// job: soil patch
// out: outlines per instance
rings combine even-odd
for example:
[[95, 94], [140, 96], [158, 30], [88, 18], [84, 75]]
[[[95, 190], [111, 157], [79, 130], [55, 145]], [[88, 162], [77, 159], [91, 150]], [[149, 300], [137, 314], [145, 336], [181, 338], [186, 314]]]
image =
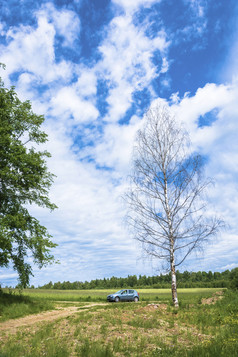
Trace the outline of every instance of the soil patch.
[[205, 299], [205, 298], [201, 300], [202, 305], [203, 304], [207, 304], [209, 305], [214, 304], [219, 300], [220, 300], [224, 297], [223, 295], [223, 291], [216, 291], [218, 292], [214, 293], [212, 297]]
[[147, 305], [144, 307], [142, 307], [138, 310], [142, 312], [143, 311], [154, 311], [158, 309], [159, 310], [163, 310], [163, 311], [167, 310], [167, 307], [169, 307], [165, 304], [157, 304], [151, 303]]
[[[9, 333], [13, 334], [17, 332], [18, 328], [23, 327], [28, 327], [41, 322], [49, 322], [55, 320], [59, 318], [66, 317], [76, 313], [80, 311], [80, 307], [78, 306], [71, 306], [67, 307], [59, 307], [58, 309], [28, 316], [17, 319], [13, 319], [0, 323], [0, 331], [2, 332]], [[104, 303], [94, 303], [96, 304], [84, 305], [83, 304], [83, 308], [87, 308], [90, 309], [90, 307], [101, 305], [107, 305]]]

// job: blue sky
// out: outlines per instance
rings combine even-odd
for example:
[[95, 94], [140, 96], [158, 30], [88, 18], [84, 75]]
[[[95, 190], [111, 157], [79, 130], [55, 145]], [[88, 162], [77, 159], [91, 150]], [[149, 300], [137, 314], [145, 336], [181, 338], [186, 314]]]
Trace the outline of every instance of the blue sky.
[[[57, 211], [50, 213], [38, 207], [31, 207], [32, 212], [48, 229], [58, 246], [54, 251], [54, 256], [62, 263], [39, 270], [36, 266], [30, 283], [38, 286], [50, 281], [81, 281], [114, 276], [126, 276], [130, 274], [158, 274], [161, 262], [148, 260], [127, 230], [123, 220], [125, 212], [121, 197], [127, 186], [127, 177], [130, 170], [131, 154], [134, 137], [143, 120], [143, 115], [151, 105], [168, 103], [178, 119], [183, 122], [190, 134], [194, 148], [207, 157], [206, 174], [217, 182], [209, 191], [209, 211], [223, 216], [228, 225], [227, 230], [205, 247], [204, 251], [190, 257], [179, 270], [204, 270], [221, 271], [238, 266], [238, 225], [237, 221], [238, 203], [237, 187], [238, 177], [238, 145], [237, 141], [238, 117], [238, 4], [236, 0], [159, 0], [78, 0], [64, 1], [2, 0], [0, 6], [0, 61], [6, 64], [6, 70], [0, 74], [7, 86], [14, 85], [21, 100], [31, 100], [35, 113], [45, 115], [44, 129], [50, 137], [46, 148], [53, 154], [48, 163], [49, 168], [57, 177], [50, 193], [51, 200], [60, 207]], [[1, 283], [15, 286], [18, 275], [11, 269], [0, 269]]]

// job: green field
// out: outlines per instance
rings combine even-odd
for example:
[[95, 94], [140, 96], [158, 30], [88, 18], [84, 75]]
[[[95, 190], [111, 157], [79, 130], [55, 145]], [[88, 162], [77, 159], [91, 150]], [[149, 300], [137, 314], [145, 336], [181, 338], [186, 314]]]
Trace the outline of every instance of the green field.
[[[113, 292], [117, 292], [117, 289], [85, 290], [58, 290], [48, 289], [50, 290], [42, 289], [23, 289], [23, 295], [31, 297], [35, 299], [39, 299], [55, 301], [61, 301], [96, 302], [100, 302], [106, 301], [107, 295]], [[222, 289], [214, 288], [193, 288], [189, 289], [178, 289], [178, 296], [182, 302], [186, 302], [192, 300], [196, 301], [202, 298], [206, 297], [215, 292]], [[169, 303], [171, 300], [171, 289], [138, 289], [137, 291], [139, 292], [141, 301], [165, 301]]]
[[[174, 309], [171, 304], [171, 292], [165, 289], [161, 290], [153, 289], [139, 290], [141, 301], [137, 303], [106, 303], [106, 296], [111, 290], [58, 291], [54, 290], [29, 289], [23, 291], [22, 295], [12, 291], [8, 305], [5, 299], [0, 300], [1, 315], [4, 314], [4, 307], [10, 309], [13, 315], [21, 310], [23, 315], [34, 313], [32, 306], [36, 309], [51, 309], [55, 306], [62, 310], [69, 306], [75, 308], [75, 314], [34, 324], [29, 328], [26, 324], [17, 329], [16, 333], [10, 333], [0, 327], [0, 357], [68, 357], [124, 357], [128, 356], [137, 357], [169, 357], [173, 356], [184, 357], [233, 357], [238, 356], [238, 293], [227, 290], [222, 292], [217, 289], [179, 289], [180, 309]], [[2, 293], [2, 298], [9, 296]], [[5, 317], [5, 324], [9, 324]], [[26, 309], [31, 306], [31, 310]]]
[[[42, 311], [53, 309], [56, 302], [86, 303], [95, 302], [106, 302], [107, 295], [115, 291], [106, 289], [100, 290], [75, 290], [31, 289], [25, 289], [22, 291], [11, 289], [1, 289], [6, 294], [0, 295], [0, 322], [12, 318], [17, 318]], [[190, 289], [178, 289], [178, 295], [181, 307], [191, 303], [197, 303], [201, 302], [201, 299], [208, 297], [220, 289], [214, 288], [192, 288]], [[171, 289], [139, 289], [138, 291], [140, 295], [140, 302], [162, 302], [170, 305], [172, 304], [171, 295]]]

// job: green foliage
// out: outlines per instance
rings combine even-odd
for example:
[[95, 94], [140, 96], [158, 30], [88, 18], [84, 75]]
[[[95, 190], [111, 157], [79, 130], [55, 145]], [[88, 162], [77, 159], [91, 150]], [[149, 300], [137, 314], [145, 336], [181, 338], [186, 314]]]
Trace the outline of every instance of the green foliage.
[[[69, 290], [106, 289], [117, 289], [125, 287], [138, 288], [151, 288], [158, 289], [171, 288], [171, 273], [168, 274], [160, 275], [149, 277], [151, 276], [139, 275], [139, 278], [135, 275], [129, 275], [125, 278], [119, 278], [115, 277], [91, 280], [90, 282], [81, 282], [77, 281], [73, 282], [68, 281], [52, 283], [51, 281], [39, 288], [46, 289]], [[183, 273], [177, 271], [176, 275], [177, 277], [177, 284], [178, 288], [229, 288], [231, 285], [233, 288], [238, 287], [238, 267], [230, 271], [228, 270], [221, 272], [207, 272], [203, 271], [193, 272], [184, 271]]]
[[44, 120], [44, 116], [38, 116], [32, 112], [30, 101], [21, 102], [18, 98], [13, 88], [9, 89], [4, 88], [4, 84], [0, 77], [0, 196], [0, 267], [8, 267], [11, 263], [14, 269], [18, 272], [20, 284], [25, 287], [29, 282], [29, 277], [32, 273], [32, 269], [26, 258], [30, 254], [33, 260], [40, 268], [53, 260], [53, 256], [50, 253], [50, 248], [57, 246], [51, 242], [51, 237], [48, 233], [46, 228], [40, 224], [38, 220], [31, 215], [27, 207], [32, 204], [48, 208], [52, 210], [57, 207], [49, 201], [48, 191], [53, 181], [53, 175], [48, 171], [46, 161], [51, 155], [46, 151], [39, 151], [34, 147], [39, 144], [44, 144], [47, 140], [47, 135], [39, 129]]
[[231, 270], [230, 279], [231, 283], [230, 281], [230, 287], [235, 290], [237, 290], [238, 288], [238, 268], [233, 269]]
[[26, 315], [32, 314], [48, 310], [53, 308], [53, 304], [51, 302], [40, 300], [37, 301], [27, 296], [22, 295], [20, 292], [13, 292], [5, 293], [0, 290], [0, 321], [4, 321], [9, 319], [22, 317]]

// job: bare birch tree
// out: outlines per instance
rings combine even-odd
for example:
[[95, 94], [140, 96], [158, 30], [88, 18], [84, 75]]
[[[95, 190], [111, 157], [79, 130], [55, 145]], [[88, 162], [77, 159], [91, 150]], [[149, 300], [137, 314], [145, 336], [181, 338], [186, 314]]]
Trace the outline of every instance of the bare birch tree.
[[175, 307], [179, 306], [177, 294], [176, 273], [176, 267], [182, 263], [193, 250], [200, 247], [210, 237], [217, 234], [223, 223], [218, 218], [205, 215], [206, 204], [203, 195], [211, 181], [204, 178], [202, 173], [203, 161], [201, 156], [191, 152], [191, 148], [189, 135], [171, 114], [168, 107], [158, 107], [147, 112], [144, 127], [138, 131], [135, 143], [133, 159], [133, 168], [130, 188], [126, 195], [126, 200], [129, 206], [128, 217], [128, 223], [132, 227], [136, 239], [141, 242], [146, 253], [152, 256], [163, 260], [167, 263], [171, 273], [171, 286], [173, 303]]

